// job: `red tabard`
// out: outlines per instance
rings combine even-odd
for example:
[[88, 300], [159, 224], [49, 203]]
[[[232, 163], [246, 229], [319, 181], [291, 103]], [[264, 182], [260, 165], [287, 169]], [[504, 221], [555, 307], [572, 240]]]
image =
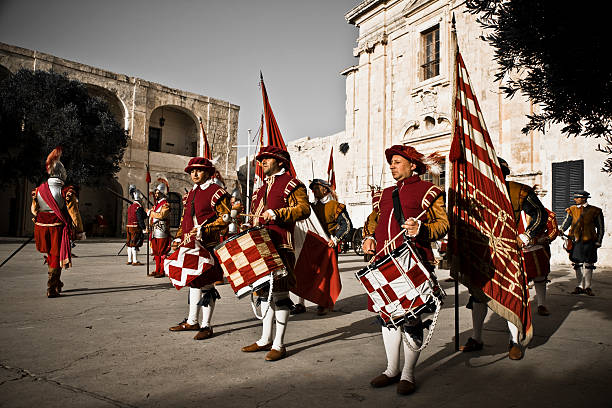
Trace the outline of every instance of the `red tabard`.
[[128, 207], [127, 216], [127, 226], [134, 227], [138, 227], [138, 221], [136, 213], [138, 209], [138, 208], [142, 207], [140, 203], [136, 201], [135, 201]]
[[[63, 223], [53, 212], [39, 212], [37, 216], [34, 231], [36, 247], [39, 252], [54, 256], [59, 258], [62, 235]], [[60, 224], [56, 226], [48, 225], [38, 225], [41, 224]]]
[[[424, 211], [428, 209], [438, 197], [442, 194], [442, 190], [430, 182], [422, 181], [418, 175], [414, 175], [397, 183], [397, 187], [399, 190], [399, 197], [403, 213], [405, 219], [422, 215], [418, 220], [426, 221], [426, 214], [421, 215]], [[393, 213], [393, 204], [392, 193], [396, 187], [392, 186], [384, 189], [378, 205], [380, 209], [378, 223], [375, 232], [375, 237], [377, 242], [376, 249], [376, 253], [382, 249], [389, 239], [393, 238], [400, 232], [401, 228]], [[417, 237], [414, 242], [418, 252], [423, 261], [433, 261], [434, 258], [430, 243], [426, 238]], [[403, 234], [387, 247], [387, 252], [396, 248], [403, 243]]]
[[[264, 212], [268, 209], [279, 209], [288, 206], [288, 197], [298, 186], [303, 186], [302, 182], [287, 173], [275, 177], [266, 198], [266, 194], [268, 187], [268, 180], [266, 180], [261, 188], [254, 192], [253, 197], [252, 205], [255, 210], [255, 214], [260, 214]], [[266, 226], [270, 233], [270, 236], [275, 245], [279, 248], [290, 246], [292, 241], [291, 236], [294, 230], [295, 222], [285, 223], [276, 220], [269, 222]]]
[[[193, 220], [192, 205], [194, 209], [196, 218], [198, 225], [213, 219], [217, 216], [215, 207], [221, 198], [228, 194], [224, 189], [215, 183], [211, 183], [204, 191], [199, 187], [193, 189], [189, 192], [184, 200], [184, 210], [181, 228], [183, 235], [180, 239], [184, 239], [184, 235], [189, 232], [194, 228]], [[207, 242], [205, 246], [212, 244]], [[213, 244], [218, 244], [218, 241]]]

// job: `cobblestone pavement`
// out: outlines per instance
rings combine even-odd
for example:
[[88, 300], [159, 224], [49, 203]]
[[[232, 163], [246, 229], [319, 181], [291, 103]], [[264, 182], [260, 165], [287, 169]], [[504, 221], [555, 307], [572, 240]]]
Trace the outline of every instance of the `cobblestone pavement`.
[[[193, 340], [193, 332], [171, 333], [167, 329], [187, 316], [187, 290], [177, 291], [166, 280], [146, 277], [146, 267], [125, 266], [126, 256], [116, 256], [122, 242], [87, 241], [75, 247], [74, 267], [63, 273], [64, 291], [59, 299], [46, 299], [46, 268], [32, 243], [0, 269], [0, 407], [167, 407], [211, 406], [218, 407], [393, 407], [406, 406], [481, 407], [610, 407], [612, 376], [612, 270], [596, 269], [593, 280], [594, 297], [568, 294], [575, 285], [569, 265], [554, 266], [548, 295], [549, 317], [534, 316], [534, 337], [522, 361], [511, 361], [506, 357], [508, 340], [505, 322], [490, 312], [484, 327], [485, 349], [469, 356], [454, 351], [453, 283], [443, 281], [449, 276], [446, 269], [437, 273], [448, 294], [431, 344], [423, 351], [416, 371], [418, 392], [405, 398], [396, 394], [395, 387], [372, 389], [368, 381], [384, 370], [386, 362], [379, 326], [365, 307], [366, 297], [353, 274], [365, 264], [355, 255], [340, 255], [343, 290], [333, 313], [318, 318], [312, 304], [306, 313], [290, 319], [286, 337], [288, 357], [277, 362], [265, 362], [263, 353], [242, 353], [239, 348], [258, 339], [261, 325], [253, 316], [248, 299], [237, 300], [228, 284], [219, 287], [222, 298], [217, 304], [213, 321], [215, 337], [202, 341]], [[470, 336], [471, 318], [466, 307], [467, 291], [460, 287], [460, 338], [462, 343]], [[11, 240], [0, 243], [0, 261], [20, 245]]]

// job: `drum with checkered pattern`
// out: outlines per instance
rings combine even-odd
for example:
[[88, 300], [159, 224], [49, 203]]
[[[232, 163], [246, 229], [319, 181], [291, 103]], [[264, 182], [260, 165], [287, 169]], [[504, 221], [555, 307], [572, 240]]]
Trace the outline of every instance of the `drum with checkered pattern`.
[[433, 313], [436, 309], [437, 300], [441, 301], [445, 296], [444, 291], [438, 285], [435, 277], [422, 263], [412, 246], [408, 242], [403, 244], [387, 255], [357, 272], [356, 276], [368, 294], [373, 304], [373, 310], [378, 313], [385, 323], [400, 324], [407, 318], [415, 318], [424, 313]]
[[272, 276], [279, 277], [287, 272], [266, 228], [260, 227], [254, 227], [234, 236], [215, 247], [214, 252], [237, 297], [240, 298], [267, 285]]

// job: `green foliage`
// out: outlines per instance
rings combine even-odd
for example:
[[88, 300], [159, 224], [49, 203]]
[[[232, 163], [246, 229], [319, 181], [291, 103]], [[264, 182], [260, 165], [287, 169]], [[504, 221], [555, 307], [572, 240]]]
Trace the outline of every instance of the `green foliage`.
[[[512, 97], [519, 91], [541, 107], [541, 112], [531, 116], [523, 132], [527, 133], [531, 130], [545, 131], [547, 125], [553, 123], [563, 124], [562, 133], [573, 136], [590, 136], [604, 138], [607, 147], [597, 149], [612, 155], [612, 71], [607, 61], [611, 50], [608, 17], [601, 7], [588, 3], [568, 3], [555, 0], [469, 0], [465, 3], [469, 11], [479, 16], [478, 21], [486, 29], [483, 38], [494, 47], [499, 69], [495, 79], [502, 81], [506, 95]], [[612, 172], [612, 159], [607, 158], [603, 171]]]
[[39, 183], [46, 178], [45, 163], [47, 155], [57, 146], [62, 146], [63, 152], [61, 160], [65, 165], [68, 175], [68, 183], [78, 185], [94, 185], [101, 179], [107, 179], [114, 176], [120, 169], [120, 162], [127, 144], [127, 134], [112, 115], [105, 101], [88, 95], [85, 85], [58, 73], [22, 69], [15, 74], [4, 79], [0, 84], [0, 168], [0, 185], [6, 185], [23, 176], [34, 183]]

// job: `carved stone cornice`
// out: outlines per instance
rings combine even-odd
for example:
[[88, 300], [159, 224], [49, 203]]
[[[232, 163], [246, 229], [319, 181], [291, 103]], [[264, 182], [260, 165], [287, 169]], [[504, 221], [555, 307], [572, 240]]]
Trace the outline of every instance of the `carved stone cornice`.
[[360, 41], [357, 47], [353, 49], [353, 54], [355, 57], [359, 56], [362, 52], [371, 53], [373, 52], [377, 44], [386, 45], [388, 41], [388, 37], [387, 33], [383, 31], [384, 32], [378, 32], [366, 37]]

